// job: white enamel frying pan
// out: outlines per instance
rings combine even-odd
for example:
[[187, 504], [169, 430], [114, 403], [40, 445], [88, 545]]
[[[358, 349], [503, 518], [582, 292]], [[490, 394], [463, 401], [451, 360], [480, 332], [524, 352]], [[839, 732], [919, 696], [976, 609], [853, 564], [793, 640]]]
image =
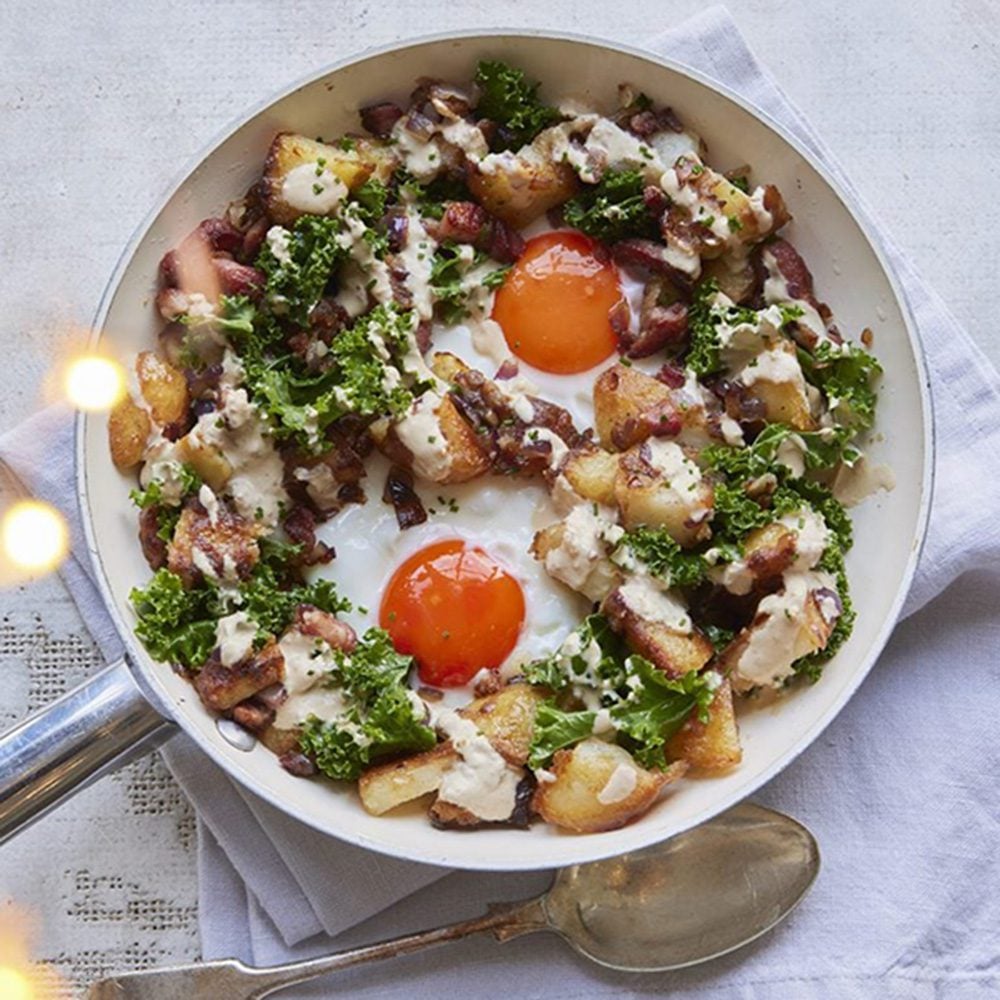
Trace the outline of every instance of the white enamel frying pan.
[[0, 739], [0, 837], [9, 835], [74, 790], [138, 752], [182, 730], [237, 782], [322, 833], [397, 857], [465, 869], [524, 870], [595, 860], [666, 839], [711, 817], [749, 795], [801, 753], [834, 718], [871, 668], [894, 626], [914, 570], [928, 514], [932, 463], [930, 405], [919, 345], [894, 277], [847, 196], [801, 144], [734, 95], [692, 71], [636, 49], [587, 39], [526, 32], [448, 35], [376, 51], [320, 71], [249, 114], [209, 148], [159, 205], [125, 252], [98, 313], [94, 337], [124, 360], [151, 344], [160, 324], [152, 303], [160, 256], [204, 218], [216, 214], [257, 179], [268, 144], [279, 129], [327, 135], [358, 129], [357, 108], [379, 99], [404, 97], [420, 75], [466, 81], [479, 58], [501, 58], [522, 67], [552, 97], [574, 94], [607, 105], [625, 80], [677, 111], [708, 143], [712, 164], [724, 169], [749, 162], [759, 180], [777, 184], [795, 217], [788, 231], [814, 272], [820, 296], [831, 302], [842, 328], [854, 336], [867, 325], [875, 331], [875, 352], [886, 368], [873, 458], [891, 463], [898, 481], [894, 491], [873, 498], [855, 512], [856, 544], [847, 561], [859, 616], [853, 636], [827, 668], [823, 680], [774, 706], [745, 712], [740, 719], [746, 755], [740, 768], [722, 778], [684, 782], [642, 819], [619, 831], [570, 837], [539, 823], [529, 832], [497, 828], [468, 833], [434, 830], [421, 812], [377, 818], [365, 813], [352, 789], [288, 775], [262, 746], [243, 751], [226, 740], [185, 679], [151, 660], [133, 636], [128, 592], [150, 576], [137, 541], [135, 514], [127, 496], [131, 483], [114, 469], [108, 454], [105, 416], [81, 416], [78, 426], [79, 495], [95, 577], [127, 650], [126, 658]]

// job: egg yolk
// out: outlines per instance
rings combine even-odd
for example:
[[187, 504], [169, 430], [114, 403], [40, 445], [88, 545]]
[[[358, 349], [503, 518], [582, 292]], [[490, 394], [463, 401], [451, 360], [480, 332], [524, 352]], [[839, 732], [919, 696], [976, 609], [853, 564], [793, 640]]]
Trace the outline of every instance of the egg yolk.
[[512, 268], [496, 296], [492, 317], [501, 326], [507, 345], [514, 354], [528, 364], [547, 372], [569, 374], [587, 370], [609, 357], [616, 350], [616, 340], [609, 316], [610, 310], [623, 298], [618, 274], [605, 249], [586, 235], [575, 231], [557, 231], [543, 234], [528, 241], [525, 251]]
[[466, 545], [463, 541], [455, 539], [431, 544], [409, 557], [394, 573], [383, 596], [380, 611], [380, 625], [387, 630], [397, 651], [414, 656], [422, 682], [439, 687], [466, 684], [481, 668], [498, 668], [514, 648], [525, 618], [524, 598], [519, 582], [483, 549]]

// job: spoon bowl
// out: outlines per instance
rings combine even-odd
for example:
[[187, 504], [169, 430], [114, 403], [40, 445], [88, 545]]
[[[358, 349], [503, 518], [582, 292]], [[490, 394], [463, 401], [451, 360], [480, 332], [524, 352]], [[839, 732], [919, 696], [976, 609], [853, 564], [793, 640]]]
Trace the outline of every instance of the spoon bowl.
[[604, 966], [631, 971], [658, 971], [680, 968], [719, 957], [759, 937], [783, 919], [808, 892], [820, 868], [819, 848], [811, 833], [794, 819], [746, 802], [702, 826], [663, 843], [611, 859], [561, 869], [541, 902], [549, 926], [584, 956]]

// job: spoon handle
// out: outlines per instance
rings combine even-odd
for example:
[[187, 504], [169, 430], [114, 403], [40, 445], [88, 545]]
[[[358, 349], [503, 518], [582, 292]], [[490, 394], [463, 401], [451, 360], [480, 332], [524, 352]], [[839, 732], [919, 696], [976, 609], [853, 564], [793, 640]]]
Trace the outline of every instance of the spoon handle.
[[254, 988], [246, 1000], [257, 1000], [286, 987], [335, 971], [361, 964], [401, 956], [486, 931], [492, 931], [497, 940], [503, 942], [520, 935], [548, 928], [541, 897], [525, 901], [491, 905], [487, 913], [475, 918], [344, 951], [320, 958], [261, 969], [246, 969]]

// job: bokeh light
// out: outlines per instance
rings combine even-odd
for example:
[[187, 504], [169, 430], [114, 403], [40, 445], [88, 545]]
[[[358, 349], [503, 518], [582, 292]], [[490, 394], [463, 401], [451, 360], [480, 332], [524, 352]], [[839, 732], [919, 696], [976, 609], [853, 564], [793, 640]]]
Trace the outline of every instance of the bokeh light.
[[33, 987], [26, 974], [15, 968], [8, 966], [0, 966], [0, 997], [4, 1000], [32, 1000], [35, 996]]
[[111, 409], [126, 393], [126, 378], [122, 365], [110, 357], [94, 354], [80, 356], [70, 361], [66, 367], [64, 383], [66, 397], [73, 406], [86, 411], [99, 411]]
[[63, 560], [68, 550], [69, 536], [65, 519], [53, 506], [40, 501], [26, 500], [15, 503], [4, 513], [0, 522], [0, 553], [6, 563], [18, 570], [31, 574], [43, 573], [56, 568]]

